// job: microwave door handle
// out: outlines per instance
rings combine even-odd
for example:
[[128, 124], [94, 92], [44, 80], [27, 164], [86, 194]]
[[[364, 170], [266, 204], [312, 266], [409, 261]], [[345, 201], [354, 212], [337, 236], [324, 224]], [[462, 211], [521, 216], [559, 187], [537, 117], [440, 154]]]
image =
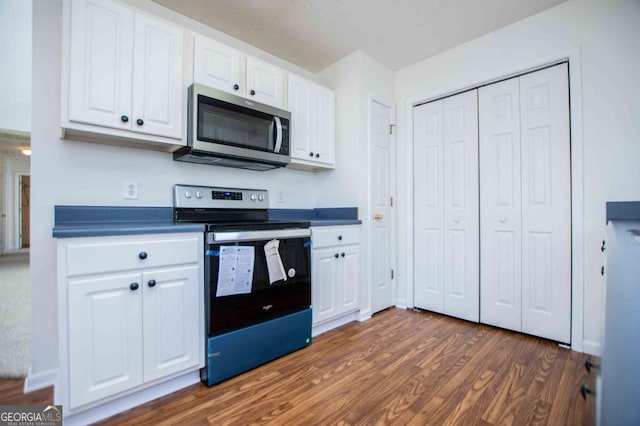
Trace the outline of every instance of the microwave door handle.
[[276, 140], [274, 152], [279, 154], [282, 144], [282, 140], [283, 136], [282, 131], [282, 126], [281, 121], [279, 117], [275, 116], [274, 119], [275, 124], [276, 128]]

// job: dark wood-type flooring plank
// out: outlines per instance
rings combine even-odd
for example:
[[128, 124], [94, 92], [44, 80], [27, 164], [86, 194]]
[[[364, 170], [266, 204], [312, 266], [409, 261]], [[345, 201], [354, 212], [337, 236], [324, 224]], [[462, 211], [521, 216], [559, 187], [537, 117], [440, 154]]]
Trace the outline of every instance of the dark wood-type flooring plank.
[[[283, 425], [372, 425], [376, 424], [427, 425], [592, 425], [594, 414], [593, 398], [586, 402], [580, 396], [579, 385], [590, 381], [583, 366], [587, 356], [562, 348], [549, 341], [430, 313], [389, 309], [362, 323], [355, 322], [318, 336], [310, 347], [286, 356], [210, 388], [200, 383], [105, 420], [102, 424], [145, 425], [229, 425], [248, 424]], [[0, 404], [46, 404], [52, 401], [51, 389], [22, 396], [22, 380], [0, 380]]]

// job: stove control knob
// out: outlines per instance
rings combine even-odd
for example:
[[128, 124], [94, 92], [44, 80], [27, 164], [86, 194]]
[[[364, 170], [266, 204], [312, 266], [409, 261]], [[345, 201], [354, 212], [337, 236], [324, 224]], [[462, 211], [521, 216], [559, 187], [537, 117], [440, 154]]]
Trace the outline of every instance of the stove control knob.
[[201, 191], [197, 191], [195, 194], [196, 198], [198, 198], [198, 199], [202, 198], [202, 194], [203, 195]]
[[191, 198], [192, 195], [191, 191], [186, 191], [184, 195], [187, 199]]
[[258, 196], [258, 200], [260, 201], [264, 201], [265, 198], [264, 195], [263, 196], [262, 194]]
[[257, 197], [257, 195], [255, 194], [251, 194], [250, 197], [251, 201], [256, 201]]

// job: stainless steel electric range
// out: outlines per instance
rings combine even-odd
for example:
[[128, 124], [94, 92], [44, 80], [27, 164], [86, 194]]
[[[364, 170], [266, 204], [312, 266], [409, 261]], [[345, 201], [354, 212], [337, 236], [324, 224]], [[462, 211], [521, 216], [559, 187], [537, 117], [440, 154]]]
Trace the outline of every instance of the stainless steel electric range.
[[202, 380], [210, 386], [288, 353], [307, 346], [311, 343], [311, 304], [310, 233], [308, 222], [268, 221], [268, 192], [263, 190], [174, 185], [174, 220], [178, 222], [194, 222], [206, 224], [204, 266], [207, 363], [201, 374]]

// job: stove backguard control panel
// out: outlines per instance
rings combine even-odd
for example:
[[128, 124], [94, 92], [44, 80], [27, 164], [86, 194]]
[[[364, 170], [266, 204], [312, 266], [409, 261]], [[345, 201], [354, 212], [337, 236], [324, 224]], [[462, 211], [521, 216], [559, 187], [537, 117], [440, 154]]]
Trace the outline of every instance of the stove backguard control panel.
[[209, 208], [260, 209], [267, 209], [269, 206], [268, 190], [198, 186], [188, 185], [174, 185], [174, 207], [181, 208]]

